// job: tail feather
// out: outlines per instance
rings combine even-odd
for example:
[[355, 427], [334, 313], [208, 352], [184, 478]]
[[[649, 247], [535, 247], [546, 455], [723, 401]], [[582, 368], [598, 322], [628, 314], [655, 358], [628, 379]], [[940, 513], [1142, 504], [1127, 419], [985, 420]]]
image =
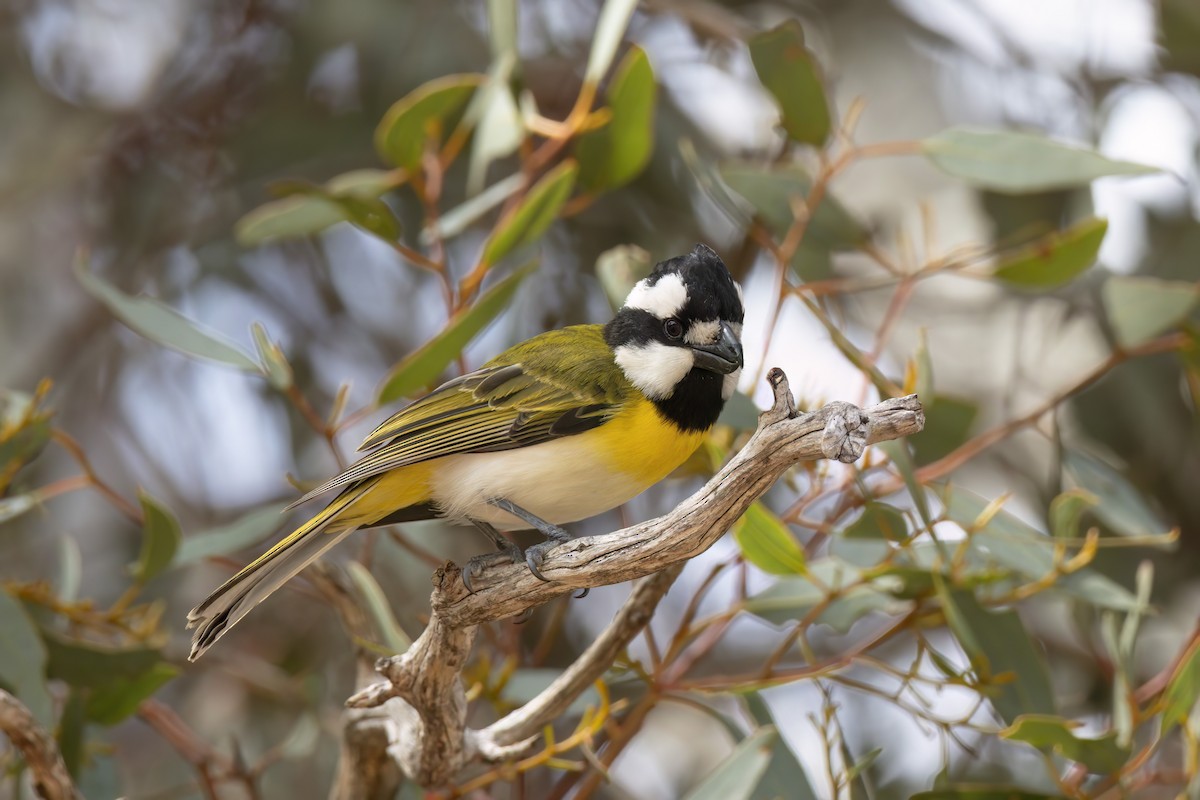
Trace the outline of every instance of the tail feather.
[[188, 628], [196, 628], [188, 661], [195, 661], [251, 610], [289, 580], [356, 529], [357, 524], [338, 529], [329, 530], [346, 510], [369, 492], [375, 486], [372, 480], [343, 493], [326, 508], [227, 581], [188, 614]]

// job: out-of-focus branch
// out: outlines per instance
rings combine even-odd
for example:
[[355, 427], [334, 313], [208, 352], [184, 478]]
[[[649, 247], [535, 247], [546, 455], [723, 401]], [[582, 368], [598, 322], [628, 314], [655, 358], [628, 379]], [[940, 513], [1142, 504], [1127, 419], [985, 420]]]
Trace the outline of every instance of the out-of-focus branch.
[[[372, 708], [400, 700], [412, 710], [401, 723], [400, 744], [390, 751], [406, 775], [423, 786], [441, 786], [472, 759], [500, 760], [522, 752], [539, 729], [557, 716], [610, 665], [623, 646], [639, 631], [685, 561], [710, 548], [785, 471], [800, 461], [828, 458], [850, 463], [862, 455], [865, 445], [918, 433], [925, 423], [922, 408], [916, 395], [892, 399], [865, 410], [840, 401], [808, 414], [797, 414], [785, 374], [774, 368], [767, 377], [775, 392], [773, 407], [760, 416], [758, 429], [743, 448], [704, 487], [666, 516], [608, 534], [575, 539], [551, 550], [541, 570], [549, 582], [535, 579], [524, 564], [493, 564], [475, 579], [476, 593], [466, 591], [459, 568], [451, 562], [435, 573], [430, 625], [404, 654], [380, 660], [375, 669], [386, 678], [349, 698], [350, 708]], [[515, 615], [575, 589], [618, 583], [642, 578], [617, 618], [577, 663], [536, 698], [485, 730], [466, 729], [466, 700], [460, 679], [478, 624]]]
[[83, 796], [77, 790], [66, 767], [55, 741], [37, 722], [27, 707], [6, 691], [0, 689], [0, 728], [19, 752], [32, 775], [34, 789], [43, 800], [82, 800]]

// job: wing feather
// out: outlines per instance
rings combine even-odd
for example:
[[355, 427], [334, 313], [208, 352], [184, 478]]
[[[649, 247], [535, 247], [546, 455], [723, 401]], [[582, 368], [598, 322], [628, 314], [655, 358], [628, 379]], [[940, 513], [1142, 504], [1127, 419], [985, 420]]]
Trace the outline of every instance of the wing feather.
[[377, 448], [334, 478], [300, 498], [294, 506], [334, 489], [343, 487], [393, 469], [448, 455], [476, 452], [492, 452], [526, 446], [588, 431], [619, 411], [633, 389], [618, 368], [614, 369], [613, 356], [603, 339], [599, 326], [577, 326], [543, 334], [515, 347], [475, 371], [453, 379], [383, 422], [366, 438], [360, 449]]

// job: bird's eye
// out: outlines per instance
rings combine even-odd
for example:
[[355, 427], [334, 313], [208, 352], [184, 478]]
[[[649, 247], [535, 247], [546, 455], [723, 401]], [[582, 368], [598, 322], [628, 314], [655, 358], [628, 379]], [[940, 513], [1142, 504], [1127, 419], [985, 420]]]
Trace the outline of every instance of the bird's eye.
[[672, 317], [664, 321], [664, 331], [667, 337], [674, 340], [680, 339], [684, 332], [682, 323], [677, 319]]

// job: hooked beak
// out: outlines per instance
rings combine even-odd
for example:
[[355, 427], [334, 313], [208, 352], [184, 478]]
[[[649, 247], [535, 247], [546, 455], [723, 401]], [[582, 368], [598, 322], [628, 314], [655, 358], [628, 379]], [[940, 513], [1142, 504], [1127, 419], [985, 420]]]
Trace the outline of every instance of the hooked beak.
[[695, 367], [723, 375], [732, 373], [743, 366], [743, 348], [732, 328], [727, 322], [721, 322], [720, 335], [716, 343], [709, 345], [693, 345], [692, 349], [694, 353]]

